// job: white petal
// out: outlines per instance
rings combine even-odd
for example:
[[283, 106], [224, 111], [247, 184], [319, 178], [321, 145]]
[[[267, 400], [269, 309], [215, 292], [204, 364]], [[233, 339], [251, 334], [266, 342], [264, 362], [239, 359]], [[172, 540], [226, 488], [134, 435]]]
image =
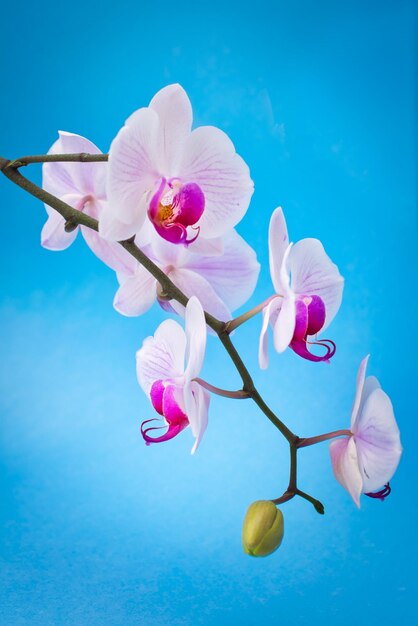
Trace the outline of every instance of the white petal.
[[142, 207], [133, 218], [132, 222], [128, 224], [120, 220], [115, 217], [115, 212], [110, 203], [106, 203], [100, 217], [99, 228], [99, 232], [102, 238], [112, 242], [122, 241], [128, 239], [141, 229], [146, 218], [146, 203], [144, 202]]
[[144, 391], [148, 394], [154, 382], [158, 380], [174, 379], [183, 377], [184, 369], [184, 361], [186, 345], [186, 336], [183, 329], [178, 323], [170, 319], [164, 321], [157, 329], [153, 337], [149, 337], [144, 340], [142, 348], [136, 353], [137, 374], [139, 383]]
[[185, 372], [185, 380], [189, 381], [198, 376], [200, 372], [203, 362], [205, 353], [207, 333], [204, 312], [201, 304], [197, 297], [193, 296], [187, 303], [185, 315], [185, 330], [187, 341], [187, 346], [186, 350], [187, 358], [187, 364]]
[[68, 248], [75, 239], [77, 235], [79, 228], [67, 233], [64, 228], [66, 221], [57, 211], [51, 209], [51, 211], [41, 233], [41, 245], [48, 250], [56, 251], [60, 251]]
[[[178, 269], [176, 268], [168, 273], [169, 277], [178, 288], [188, 297], [195, 295], [199, 300], [206, 311], [218, 319], [226, 322], [232, 318], [230, 310], [216, 293], [213, 288], [206, 279], [195, 272], [191, 270], [182, 268]], [[184, 307], [173, 300], [169, 302], [179, 314], [184, 316]]]
[[193, 270], [205, 278], [212, 286], [230, 310], [234, 310], [246, 302], [251, 296], [255, 288], [259, 274], [260, 266], [253, 250], [236, 231], [232, 231], [225, 236], [224, 253], [220, 256], [202, 256], [188, 253], [184, 266]]
[[[99, 233], [89, 228], [82, 226], [81, 231], [86, 242], [96, 256], [107, 265], [115, 271], [130, 275], [134, 273], [138, 263], [131, 254], [128, 253], [119, 243], [106, 241]], [[101, 211], [102, 203], [98, 201], [86, 203], [85, 213], [95, 217], [100, 217]]]
[[282, 264], [287, 249], [289, 245], [288, 233], [286, 223], [282, 209], [279, 206], [273, 213], [270, 221], [268, 242], [269, 246], [269, 255], [270, 271], [273, 285], [277, 293], [282, 293], [283, 289], [281, 279]]
[[357, 421], [357, 429], [355, 437], [360, 471], [363, 478], [363, 492], [371, 492], [384, 486], [392, 477], [398, 465], [402, 451], [399, 430], [394, 416], [392, 404], [386, 393], [380, 388], [375, 388], [368, 397], [360, 414]]
[[268, 326], [274, 316], [277, 315], [282, 305], [282, 299], [278, 298], [273, 298], [263, 310], [263, 321], [259, 341], [259, 350], [258, 354], [259, 358], [259, 364], [261, 369], [266, 369], [268, 366]]
[[147, 202], [160, 176], [157, 165], [158, 157], [158, 126], [159, 122], [157, 113], [150, 108], [141, 108], [132, 115], [113, 141], [109, 151], [109, 160], [107, 189], [110, 215], [115, 219], [128, 225], [135, 225], [130, 235], [134, 235], [141, 215], [143, 221], [146, 215]]
[[178, 165], [183, 153], [185, 143], [191, 132], [192, 120], [192, 109], [190, 101], [184, 89], [178, 84], [172, 84], [160, 90], [153, 98], [150, 103], [149, 107], [158, 113], [159, 123], [159, 166], [161, 171], [168, 177], [174, 176], [178, 174]]
[[[96, 197], [104, 199], [105, 195], [105, 179], [107, 167], [107, 162], [50, 162], [44, 163], [42, 168], [43, 180], [42, 185], [45, 190], [60, 198], [65, 194], [72, 193], [77, 193], [83, 196], [91, 194]], [[89, 140], [79, 135], [59, 130], [59, 138], [51, 147], [47, 154], [89, 153], [94, 154], [101, 154], [100, 150]]]
[[199, 236], [196, 241], [189, 245], [188, 250], [192, 253], [205, 256], [215, 256], [222, 255], [224, 251], [224, 237], [220, 237], [209, 239]]
[[192, 432], [196, 439], [193, 447], [191, 453], [194, 454], [201, 441], [207, 426], [208, 420], [208, 412], [210, 400], [210, 394], [196, 382], [193, 381], [185, 385], [184, 390], [184, 397], [186, 412], [186, 414], [189, 420]]
[[150, 309], [156, 299], [156, 293], [157, 281], [144, 267], [139, 266], [133, 275], [125, 277], [115, 295], [113, 303], [114, 308], [120, 313], [129, 317], [141, 315]]
[[330, 443], [330, 451], [332, 466], [335, 477], [351, 496], [358, 507], [360, 507], [360, 495], [362, 491], [363, 483], [359, 468], [356, 447], [353, 437], [345, 437], [340, 439], [336, 439]]
[[180, 167], [179, 175], [184, 181], [197, 183], [203, 191], [205, 198], [205, 210], [197, 225], [201, 227], [201, 235], [205, 238], [219, 237], [235, 226], [243, 217], [248, 207], [253, 191], [253, 186], [248, 167], [242, 159], [236, 154], [234, 146], [226, 134], [214, 127], [200, 127], [193, 131], [186, 142], [183, 161]]
[[368, 355], [361, 361], [357, 375], [355, 396], [352, 409], [351, 418], [351, 427], [350, 425], [351, 432], [356, 433], [356, 424], [360, 406], [362, 399], [363, 391], [365, 380], [365, 376], [368, 362], [370, 355]]
[[283, 299], [282, 305], [273, 329], [274, 346], [278, 353], [283, 352], [289, 345], [293, 337], [296, 321], [296, 316], [295, 299], [292, 293], [289, 296]]
[[326, 254], [321, 242], [316, 239], [303, 239], [295, 244], [289, 256], [289, 267], [292, 278], [292, 288], [296, 295], [319, 295], [324, 302], [326, 310], [326, 317], [322, 332], [330, 323], [336, 314], [341, 304], [344, 280], [340, 274], [337, 267]]

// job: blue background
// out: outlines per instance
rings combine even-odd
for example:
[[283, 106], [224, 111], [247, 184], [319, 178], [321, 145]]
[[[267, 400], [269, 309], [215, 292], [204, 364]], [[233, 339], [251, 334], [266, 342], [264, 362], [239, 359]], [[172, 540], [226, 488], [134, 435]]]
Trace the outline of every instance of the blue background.
[[[382, 503], [363, 498], [360, 512], [333, 478], [326, 443], [300, 453], [299, 486], [324, 501], [327, 515], [320, 517], [307, 502], [295, 499], [284, 506], [286, 537], [278, 553], [267, 559], [252, 559], [242, 553], [240, 534], [243, 515], [253, 499], [277, 497], [287, 485], [287, 446], [255, 405], [213, 398], [208, 431], [195, 458], [189, 455], [192, 439], [189, 430], [168, 444], [145, 447], [139, 434], [139, 422], [153, 414], [135, 379], [134, 351], [164, 317], [158, 307], [139, 319], [122, 318], [111, 307], [116, 277], [91, 254], [81, 238], [65, 253], [50, 253], [38, 245], [45, 214], [43, 205], [4, 179], [0, 179], [2, 280], [0, 300], [1, 358], [1, 549], [0, 624], [6, 626], [64, 625], [315, 624], [407, 624], [417, 616], [417, 561], [416, 260], [414, 73], [414, 3], [409, 1], [289, 2], [189, 3], [93, 2], [73, 0], [70, 4], [45, 1], [2, 4], [0, 36], [1, 71], [0, 153], [7, 158], [47, 152], [59, 128], [85, 135], [105, 151], [126, 117], [166, 84], [180, 81], [192, 99], [196, 125], [213, 124], [225, 130], [250, 166], [256, 189], [251, 206], [238, 230], [258, 252], [263, 270], [251, 305], [271, 294], [266, 245], [269, 216], [278, 203], [284, 207], [291, 238], [319, 237], [347, 280], [343, 305], [329, 332], [339, 347], [331, 366], [311, 364], [290, 353], [272, 356], [268, 372], [259, 371], [256, 355], [260, 319], [251, 320], [234, 338], [267, 401], [299, 435], [308, 436], [348, 426], [356, 373], [361, 358], [371, 351], [369, 372], [377, 375], [393, 401], [405, 451], [389, 499]], [[203, 375], [213, 383], [236, 389], [239, 379], [221, 346], [212, 339]], [[24, 173], [40, 182], [40, 166], [31, 166]]]

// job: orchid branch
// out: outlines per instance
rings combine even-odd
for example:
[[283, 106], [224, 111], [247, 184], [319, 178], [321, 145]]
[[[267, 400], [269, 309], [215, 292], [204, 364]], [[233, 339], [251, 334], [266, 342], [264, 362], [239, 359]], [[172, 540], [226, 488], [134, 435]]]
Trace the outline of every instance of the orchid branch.
[[[239, 392], [229, 392], [217, 389], [216, 393], [230, 397], [252, 398], [259, 408], [289, 442], [290, 454], [290, 475], [288, 488], [281, 497], [272, 501], [276, 504], [287, 501], [297, 495], [311, 502], [319, 513], [323, 513], [323, 507], [321, 503], [297, 488], [297, 448], [315, 443], [307, 443], [309, 439], [300, 439], [283, 423], [267, 405], [256, 388], [249, 372], [232, 342], [229, 335], [232, 330], [263, 309], [265, 302], [250, 312], [228, 323], [222, 322], [205, 311], [205, 317], [207, 325], [214, 330], [229, 355], [242, 379], [243, 387]], [[19, 168], [29, 164], [56, 161], [92, 162], [99, 161], [107, 161], [109, 155], [80, 153], [78, 154], [58, 154], [27, 156], [11, 161], [0, 156], [0, 171], [10, 180], [33, 196], [50, 206], [63, 216], [67, 222], [66, 227], [69, 231], [81, 224], [98, 232], [99, 226], [99, 221], [74, 208], [30, 181], [19, 172]], [[161, 269], [148, 258], [134, 242], [134, 238], [118, 242], [159, 282], [166, 298], [173, 299], [186, 307], [188, 298], [170, 279]], [[206, 389], [212, 387], [206, 384]]]

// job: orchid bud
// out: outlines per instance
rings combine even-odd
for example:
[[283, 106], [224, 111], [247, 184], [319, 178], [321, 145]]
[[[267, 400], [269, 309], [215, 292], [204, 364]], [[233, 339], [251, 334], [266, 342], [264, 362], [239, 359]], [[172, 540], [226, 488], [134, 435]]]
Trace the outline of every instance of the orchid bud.
[[282, 512], [275, 505], [272, 501], [261, 500], [253, 502], [249, 507], [244, 520], [242, 537], [244, 552], [252, 556], [267, 556], [276, 550], [280, 545], [282, 541], [284, 533], [284, 522]]

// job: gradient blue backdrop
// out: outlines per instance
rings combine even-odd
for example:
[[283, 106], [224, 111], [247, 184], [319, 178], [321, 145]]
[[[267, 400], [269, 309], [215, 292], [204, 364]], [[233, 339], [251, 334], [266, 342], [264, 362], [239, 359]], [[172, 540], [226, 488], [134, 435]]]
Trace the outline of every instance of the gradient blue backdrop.
[[[352, 1], [157, 3], [74, 1], [60, 4], [51, 1], [2, 4], [0, 22], [0, 153], [8, 158], [47, 151], [59, 128], [85, 135], [105, 150], [127, 116], [167, 83], [180, 82], [192, 98], [196, 125], [213, 124], [225, 130], [250, 166], [256, 189], [250, 208], [238, 230], [257, 251], [263, 269], [252, 304], [271, 294], [265, 242], [270, 214], [279, 203], [284, 207], [292, 240], [318, 236], [346, 279], [344, 302], [330, 332], [339, 347], [331, 366], [310, 364], [292, 354], [273, 355], [268, 373], [259, 371], [256, 356], [260, 319], [253, 320], [234, 337], [265, 398], [298, 434], [307, 436], [348, 425], [357, 366], [366, 353], [371, 352], [370, 368], [393, 400], [405, 450], [389, 499], [383, 503], [364, 498], [360, 512], [333, 478], [326, 443], [300, 455], [300, 486], [325, 502], [326, 516], [320, 517], [307, 502], [294, 500], [283, 507], [287, 532], [281, 550], [268, 559], [253, 560], [242, 553], [240, 535], [243, 515], [251, 500], [278, 496], [287, 485], [287, 447], [255, 405], [213, 398], [208, 431], [196, 457], [189, 456], [192, 440], [188, 430], [169, 444], [146, 448], [137, 431], [141, 420], [153, 414], [135, 379], [134, 352], [164, 317], [157, 307], [140, 319], [125, 319], [111, 308], [117, 279], [88, 250], [81, 238], [65, 253], [50, 253], [39, 247], [39, 235], [46, 216], [42, 205], [4, 179], [0, 179], [2, 282], [0, 301], [1, 355], [1, 549], [0, 626], [96, 625], [159, 626], [254, 624], [410, 624], [417, 615], [417, 558], [416, 259], [414, 73], [414, 2]], [[239, 378], [215, 339], [210, 345], [203, 375], [213, 383], [235, 388]], [[32, 165], [25, 173], [40, 182], [40, 168]]]

